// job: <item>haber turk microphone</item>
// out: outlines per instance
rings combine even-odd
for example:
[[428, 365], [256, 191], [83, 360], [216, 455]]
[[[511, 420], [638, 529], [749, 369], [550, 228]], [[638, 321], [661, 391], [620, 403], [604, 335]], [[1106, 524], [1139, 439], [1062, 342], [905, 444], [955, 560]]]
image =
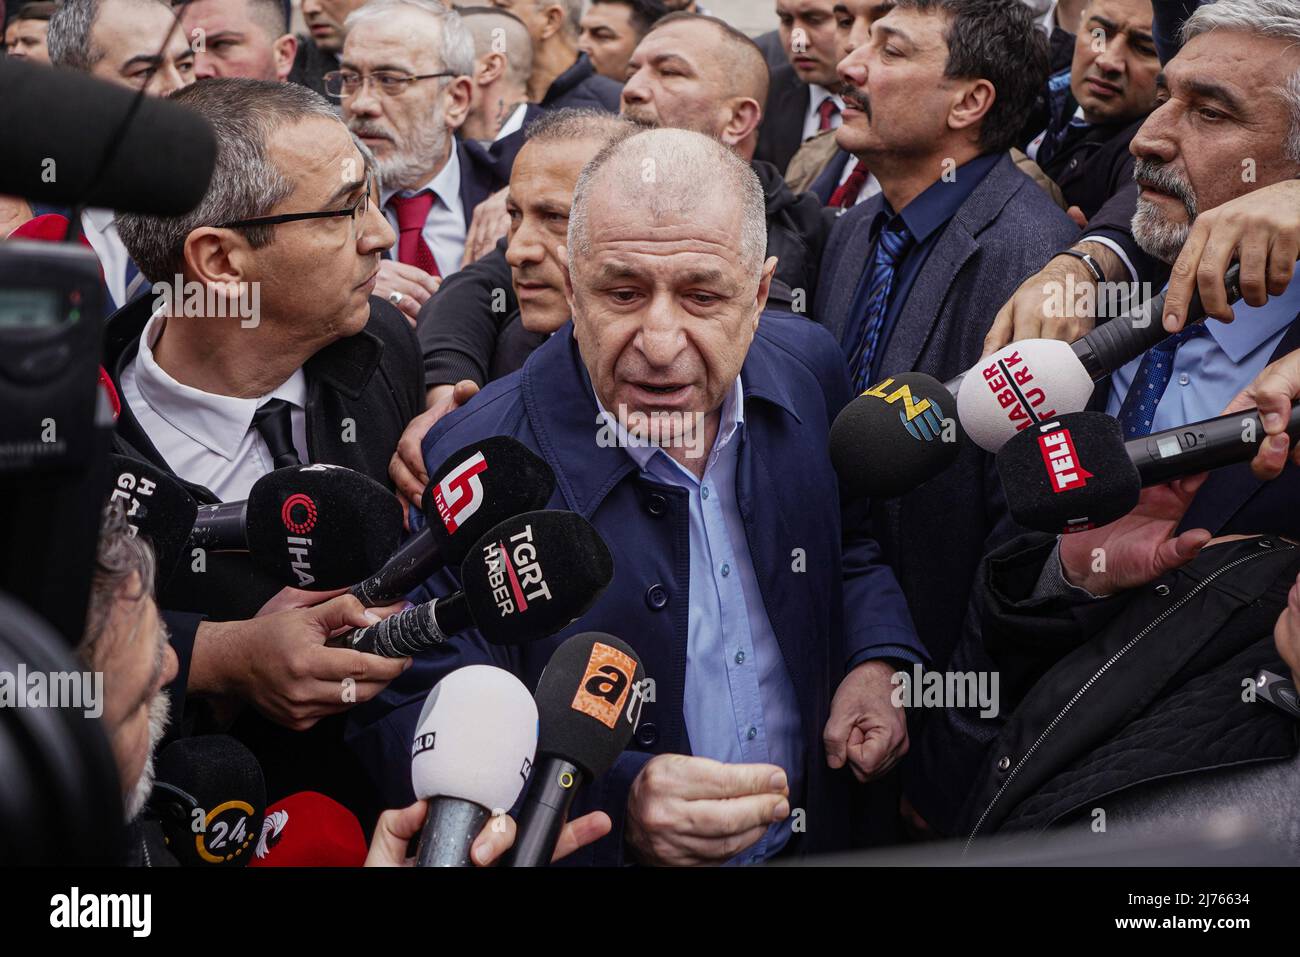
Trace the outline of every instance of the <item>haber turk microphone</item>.
[[412, 749], [411, 777], [415, 797], [429, 801], [429, 809], [418, 845], [416, 866], [471, 866], [470, 847], [493, 813], [503, 813], [515, 804], [531, 769], [538, 737], [538, 709], [526, 688], [512, 673], [489, 665], [470, 665], [450, 672], [431, 690], [418, 719]]
[[265, 783], [261, 767], [250, 750], [231, 736], [215, 734], [181, 738], [166, 746], [157, 756], [154, 789], [147, 806], [150, 813], [159, 816], [168, 848], [183, 866], [247, 866], [260, 835], [266, 804]]
[[588, 632], [570, 637], [556, 650], [541, 675], [535, 696], [539, 715], [537, 757], [519, 819], [516, 840], [506, 859], [510, 866], [531, 867], [549, 864], [578, 789], [605, 774], [628, 745], [641, 712], [643, 667], [635, 651], [619, 639], [604, 633]]
[[107, 502], [121, 501], [128, 522], [143, 539], [148, 541], [153, 548], [157, 569], [156, 584], [159, 594], [170, 577], [185, 549], [185, 545], [195, 520], [198, 506], [188, 492], [171, 476], [149, 463], [113, 453], [109, 458], [110, 489]]
[[248, 500], [201, 506], [187, 548], [247, 551], [255, 565], [284, 584], [308, 590], [327, 590], [353, 584], [380, 567], [397, 546], [402, 530], [401, 509], [392, 493], [381, 484], [360, 473], [337, 465], [316, 464], [287, 467], [265, 474], [252, 485]]
[[543, 508], [555, 490], [555, 474], [543, 460], [511, 437], [495, 436], [459, 450], [447, 458], [431, 477], [422, 502], [427, 526], [409, 539], [373, 576], [355, 585], [350, 592], [368, 607], [389, 604], [403, 597], [442, 567], [458, 565], [478, 538], [502, 521], [517, 514]]
[[[970, 439], [988, 452], [996, 452], [1007, 439], [1037, 423], [1085, 408], [1096, 383], [1169, 337], [1162, 324], [1166, 291], [1162, 291], [1124, 315], [1110, 320], [1071, 344], [1042, 338], [1017, 341], [980, 360], [975, 366], [946, 385], [957, 393], [957, 413]], [[1239, 267], [1234, 264], [1224, 276], [1229, 303], [1240, 300]], [[1206, 315], [1198, 293], [1189, 305], [1187, 323], [1200, 322]]]
[[[1251, 409], [1125, 441], [1118, 421], [1100, 412], [1082, 412], [1063, 415], [1018, 434], [1003, 446], [996, 459], [1012, 517], [1024, 527], [1055, 533], [1067, 533], [1105, 525], [1129, 513], [1136, 505], [1142, 488], [1252, 459], [1267, 436], [1256, 410]], [[1300, 402], [1293, 405], [1287, 429], [1293, 440], [1300, 436]]]
[[541, 510], [509, 518], [478, 539], [461, 564], [462, 591], [399, 612], [374, 625], [333, 636], [325, 644], [391, 657], [411, 656], [445, 641], [450, 636], [476, 627], [488, 642], [506, 645], [525, 643], [555, 634], [587, 611], [613, 578], [613, 559], [599, 533], [581, 516], [564, 510]]

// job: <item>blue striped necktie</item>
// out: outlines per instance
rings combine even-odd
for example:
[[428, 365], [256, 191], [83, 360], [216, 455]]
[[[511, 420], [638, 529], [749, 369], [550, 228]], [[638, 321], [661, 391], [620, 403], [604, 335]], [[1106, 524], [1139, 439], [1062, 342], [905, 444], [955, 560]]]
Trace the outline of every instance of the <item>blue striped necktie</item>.
[[1172, 379], [1176, 351], [1183, 342], [1206, 332], [1203, 323], [1195, 323], [1151, 348], [1143, 357], [1119, 411], [1118, 418], [1126, 438], [1144, 437], [1151, 433], [1155, 412]]
[[890, 295], [898, 264], [913, 242], [910, 232], [900, 218], [882, 230], [877, 241], [870, 273], [864, 323], [860, 326], [862, 332], [858, 342], [851, 346], [849, 365], [855, 388], [855, 394], [859, 394], [870, 385], [872, 362], [880, 339]]

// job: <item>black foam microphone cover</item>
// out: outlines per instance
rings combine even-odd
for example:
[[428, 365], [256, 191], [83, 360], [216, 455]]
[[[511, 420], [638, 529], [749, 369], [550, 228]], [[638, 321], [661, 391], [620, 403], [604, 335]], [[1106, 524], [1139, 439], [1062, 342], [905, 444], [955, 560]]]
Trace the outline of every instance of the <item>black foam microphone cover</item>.
[[316, 464], [282, 468], [261, 477], [250, 491], [247, 508], [247, 541], [251, 558], [268, 573], [289, 585], [309, 590], [326, 590], [354, 584], [378, 569], [396, 548], [403, 530], [401, 509], [393, 493], [368, 476], [340, 466]]
[[1131, 511], [1137, 504], [1143, 480], [1127, 451], [1119, 422], [1104, 413], [1087, 411], [1062, 415], [1017, 433], [997, 452], [996, 461], [1012, 517], [1027, 528], [1053, 533], [1066, 533], [1108, 524]]
[[602, 537], [586, 520], [572, 511], [546, 510], [525, 513], [506, 520], [481, 538], [467, 554], [461, 566], [462, 586], [470, 614], [485, 639], [496, 644], [518, 644], [557, 632], [586, 612], [613, 579], [613, 559]]
[[184, 866], [245, 866], [252, 856], [261, 831], [266, 807], [266, 789], [262, 769], [250, 749], [231, 736], [215, 734], [181, 738], [166, 746], [156, 757], [154, 790], [148, 804], [149, 812], [160, 817], [168, 848]]
[[940, 381], [924, 373], [908, 372], [886, 378], [850, 402], [835, 419], [830, 434], [830, 455], [843, 488], [851, 495], [878, 498], [890, 498], [905, 494], [946, 469], [955, 461], [964, 440], [957, 417], [955, 397]]
[[19, 196], [36, 203], [58, 205], [79, 204], [163, 216], [177, 216], [192, 210], [205, 196], [215, 164], [216, 144], [212, 126], [201, 116], [182, 105], [160, 97], [143, 96], [106, 170], [100, 165], [136, 96], [136, 91], [73, 70], [0, 60], [0, 178], [0, 193]]
[[153, 547], [156, 567], [156, 588], [159, 593], [170, 577], [183, 553], [194, 522], [198, 506], [185, 488], [173, 477], [149, 463], [113, 453], [109, 461], [110, 475], [108, 502], [121, 501], [129, 524]]

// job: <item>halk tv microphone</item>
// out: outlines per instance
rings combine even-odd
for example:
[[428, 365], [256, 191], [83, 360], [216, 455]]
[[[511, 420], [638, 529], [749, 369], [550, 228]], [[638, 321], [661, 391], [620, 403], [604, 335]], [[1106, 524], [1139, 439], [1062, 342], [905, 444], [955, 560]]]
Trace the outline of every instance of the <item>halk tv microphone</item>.
[[355, 585], [350, 592], [369, 608], [398, 601], [442, 567], [458, 565], [478, 538], [502, 521], [517, 514], [544, 508], [555, 488], [555, 475], [547, 464], [518, 441], [506, 436], [495, 436], [462, 448], [448, 457], [432, 475], [422, 503], [427, 524], [396, 551], [373, 576]]
[[392, 493], [370, 477], [340, 466], [315, 464], [285, 467], [263, 475], [252, 485], [248, 500], [201, 506], [186, 547], [217, 551], [247, 551], [255, 564], [282, 584], [309, 590], [326, 590], [350, 585], [379, 568], [396, 547], [402, 532], [401, 510]]
[[449, 636], [475, 628], [489, 643], [506, 645], [526, 643], [558, 632], [587, 611], [613, 579], [613, 559], [599, 533], [581, 516], [564, 510], [541, 510], [508, 518], [478, 540], [460, 565], [462, 589], [449, 596], [414, 606], [369, 626], [331, 637], [326, 645], [344, 647], [388, 657], [407, 657], [446, 641]]
[[531, 867], [549, 864], [575, 795], [583, 785], [605, 774], [625, 749], [635, 729], [641, 711], [643, 668], [633, 648], [609, 634], [589, 632], [572, 636], [557, 648], [541, 675], [535, 697], [539, 715], [537, 757], [519, 818], [516, 840], [505, 861], [512, 867]]
[[[1124, 441], [1118, 421], [1100, 412], [1081, 412], [1061, 416], [1020, 433], [1003, 446], [996, 458], [1012, 517], [1024, 527], [1054, 533], [1070, 533], [1107, 524], [1129, 513], [1136, 505], [1142, 488], [1252, 459], [1267, 436], [1256, 410], [1250, 409]], [[1293, 404], [1287, 431], [1294, 441], [1300, 434], [1300, 403]]]
[[526, 687], [509, 671], [482, 664], [465, 666], [449, 673], [431, 690], [418, 719], [412, 750], [412, 783], [415, 796], [430, 803], [418, 846], [416, 864], [421, 867], [471, 867], [470, 848], [493, 813], [503, 813], [515, 803], [530, 771], [538, 736], [538, 710]]

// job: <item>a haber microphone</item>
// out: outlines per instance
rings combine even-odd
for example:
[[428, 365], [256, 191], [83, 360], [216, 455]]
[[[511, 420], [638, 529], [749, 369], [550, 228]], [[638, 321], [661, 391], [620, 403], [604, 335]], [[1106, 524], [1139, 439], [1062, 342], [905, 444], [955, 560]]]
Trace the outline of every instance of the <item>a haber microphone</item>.
[[186, 547], [220, 551], [247, 551], [254, 563], [283, 584], [308, 590], [327, 590], [353, 584], [379, 568], [396, 547], [402, 532], [401, 509], [392, 493], [373, 479], [347, 468], [323, 464], [285, 467], [264, 475], [253, 484], [247, 501], [201, 506]]
[[415, 796], [430, 803], [418, 846], [416, 864], [421, 867], [471, 867], [470, 848], [494, 812], [503, 813], [514, 805], [531, 769], [538, 735], [538, 710], [526, 687], [510, 672], [488, 665], [469, 665], [448, 673], [431, 691], [418, 718], [412, 749], [411, 779]]
[[[1094, 384], [1168, 338], [1162, 324], [1166, 289], [1121, 316], [1111, 319], [1073, 343], [1044, 339], [1026, 339], [1006, 345], [945, 385], [957, 395], [957, 413], [971, 440], [988, 452], [995, 452], [1013, 435], [1056, 416], [1084, 410], [1093, 392]], [[1239, 266], [1234, 264], [1224, 276], [1228, 301], [1233, 304], [1241, 298]], [[1204, 320], [1206, 314], [1198, 293], [1189, 304], [1187, 324]]]
[[854, 495], [876, 498], [889, 498], [904, 494], [950, 466], [961, 449], [961, 431], [956, 418], [956, 400], [937, 379], [923, 373], [909, 372], [882, 380], [848, 403], [835, 419], [830, 434], [831, 461], [844, 488]]
[[195, 520], [198, 506], [183, 486], [165, 472], [149, 463], [113, 453], [109, 463], [110, 489], [107, 502], [121, 501], [128, 522], [137, 534], [149, 542], [154, 550], [157, 571], [156, 584], [160, 593], [178, 563]]
[[368, 607], [390, 604], [403, 597], [442, 567], [458, 565], [478, 538], [508, 517], [545, 507], [555, 488], [555, 475], [547, 464], [518, 441], [506, 436], [494, 436], [461, 449], [447, 458], [431, 478], [422, 503], [427, 525], [398, 549], [375, 574], [354, 586], [350, 592]]
[[[1024, 527], [1054, 533], [1067, 533], [1105, 525], [1127, 514], [1136, 506], [1142, 488], [1252, 459], [1267, 436], [1256, 410], [1251, 409], [1125, 441], [1118, 421], [1100, 412], [1082, 412], [1063, 415], [1018, 434], [1003, 446], [996, 459], [1012, 517]], [[1294, 441], [1300, 434], [1300, 403], [1293, 404], [1287, 431]]]
[[587, 611], [613, 578], [613, 559], [599, 533], [582, 516], [564, 510], [541, 510], [508, 518], [479, 539], [461, 564], [462, 591], [404, 610], [373, 625], [334, 636], [325, 643], [332, 647], [346, 647], [387, 657], [407, 657], [436, 646], [452, 635], [476, 628], [489, 643], [506, 645], [521, 644], [555, 634]]
[[643, 668], [633, 648], [609, 634], [589, 632], [573, 636], [558, 647], [540, 677], [536, 695], [539, 718], [537, 757], [519, 819], [516, 840], [506, 859], [509, 866], [530, 867], [549, 865], [575, 795], [583, 785], [604, 775], [629, 743], [641, 712]]

